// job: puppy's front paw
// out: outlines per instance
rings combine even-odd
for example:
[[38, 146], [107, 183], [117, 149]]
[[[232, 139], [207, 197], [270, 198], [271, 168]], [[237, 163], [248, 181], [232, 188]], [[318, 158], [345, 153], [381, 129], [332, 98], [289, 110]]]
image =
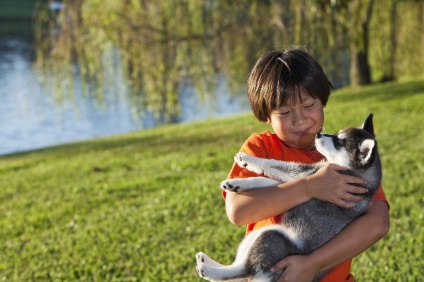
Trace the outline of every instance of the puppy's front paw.
[[248, 168], [248, 163], [246, 161], [248, 154], [241, 152], [239, 153], [238, 153], [234, 156], [234, 160], [237, 164], [240, 167]]
[[234, 178], [232, 179], [228, 179], [221, 182], [220, 187], [222, 189], [227, 191], [240, 193], [246, 191], [250, 189], [248, 184], [249, 182], [250, 181], [246, 178]]
[[227, 180], [225, 180], [220, 183], [220, 187], [223, 191], [224, 190], [231, 192], [239, 192], [240, 187], [233, 183], [234, 181], [231, 179]]
[[243, 184], [245, 181], [246, 183], [245, 179], [233, 178], [235, 179], [228, 179], [222, 182], [221, 183], [220, 185], [221, 189], [232, 192], [240, 193], [246, 190]]
[[248, 169], [248, 170], [256, 173], [257, 174], [261, 174], [263, 173], [263, 169], [262, 169], [257, 165], [258, 161], [258, 158], [250, 155], [243, 152], [239, 152], [241, 153], [236, 154], [234, 158], [234, 160], [240, 168], [241, 167]]

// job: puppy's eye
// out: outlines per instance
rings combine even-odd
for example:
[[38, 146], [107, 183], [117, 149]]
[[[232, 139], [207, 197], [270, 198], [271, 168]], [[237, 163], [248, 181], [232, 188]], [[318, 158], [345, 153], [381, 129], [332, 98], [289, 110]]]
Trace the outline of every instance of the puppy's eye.
[[332, 137], [333, 141], [333, 143], [336, 149], [338, 149], [344, 146], [345, 144], [345, 140], [340, 138], [337, 136], [333, 135]]
[[333, 136], [333, 141], [336, 146], [343, 146], [345, 143], [345, 139], [343, 138], [339, 138], [344, 136], [342, 136], [338, 135], [340, 136]]

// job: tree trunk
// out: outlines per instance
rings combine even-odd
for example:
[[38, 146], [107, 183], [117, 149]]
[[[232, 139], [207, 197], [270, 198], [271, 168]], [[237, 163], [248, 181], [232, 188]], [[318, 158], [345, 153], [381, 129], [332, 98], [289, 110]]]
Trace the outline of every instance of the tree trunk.
[[352, 40], [350, 49], [351, 53], [351, 82], [352, 86], [357, 86], [369, 84], [371, 83], [371, 73], [370, 66], [368, 62], [369, 38], [369, 25], [372, 13], [373, 4], [374, 0], [369, 0], [365, 16], [361, 23], [360, 33], [358, 36], [358, 40]]
[[395, 65], [396, 60], [397, 44], [397, 0], [392, 0], [391, 2], [390, 13], [390, 36], [389, 41], [390, 39], [388, 69], [384, 71], [381, 81], [383, 82], [396, 80]]
[[359, 50], [355, 47], [351, 47], [351, 82], [352, 86], [357, 86], [371, 84], [371, 76], [370, 67], [368, 61], [368, 49], [366, 52]]

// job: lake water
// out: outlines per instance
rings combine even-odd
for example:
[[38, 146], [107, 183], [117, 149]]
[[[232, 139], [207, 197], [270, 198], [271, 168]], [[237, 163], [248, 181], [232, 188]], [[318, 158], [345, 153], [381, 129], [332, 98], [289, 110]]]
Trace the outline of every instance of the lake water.
[[[84, 99], [81, 93], [76, 93], [76, 103], [58, 104], [52, 97], [41, 85], [32, 64], [31, 42], [18, 38], [0, 38], [0, 155], [46, 147], [59, 144], [136, 131], [155, 126], [155, 121], [152, 115], [147, 115], [141, 119], [132, 114], [131, 107], [126, 95], [111, 93], [107, 94], [105, 107], [100, 107], [90, 99]], [[249, 107], [245, 95], [231, 98], [227, 90], [224, 80], [216, 90], [214, 99], [207, 104], [199, 105], [196, 94], [193, 89], [188, 86], [181, 91], [182, 113], [177, 122], [185, 122], [227, 115], [247, 111]], [[122, 83], [121, 79], [117, 78], [116, 84]]]

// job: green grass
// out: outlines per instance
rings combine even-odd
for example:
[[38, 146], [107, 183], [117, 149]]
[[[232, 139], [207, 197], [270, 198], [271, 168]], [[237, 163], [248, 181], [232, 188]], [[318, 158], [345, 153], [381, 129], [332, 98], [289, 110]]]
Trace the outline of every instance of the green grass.
[[[232, 164], [232, 158], [246, 138], [253, 132], [268, 129], [268, 125], [257, 122], [249, 113], [226, 118], [161, 127], [128, 134], [76, 143], [30, 152], [0, 157], [0, 281], [202, 281], [195, 272], [195, 252], [204, 251], [224, 263], [230, 263], [235, 255], [236, 248], [244, 233], [244, 228], [231, 225], [226, 217], [223, 200], [218, 185], [227, 175]], [[369, 112], [373, 112], [380, 152], [384, 169], [383, 185], [391, 206], [391, 231], [384, 239], [354, 260], [353, 272], [359, 281], [423, 281], [424, 217], [424, 179], [424, 80], [411, 80], [356, 89], [345, 89], [334, 93], [326, 110], [326, 133], [334, 132], [345, 126], [360, 125]]]

